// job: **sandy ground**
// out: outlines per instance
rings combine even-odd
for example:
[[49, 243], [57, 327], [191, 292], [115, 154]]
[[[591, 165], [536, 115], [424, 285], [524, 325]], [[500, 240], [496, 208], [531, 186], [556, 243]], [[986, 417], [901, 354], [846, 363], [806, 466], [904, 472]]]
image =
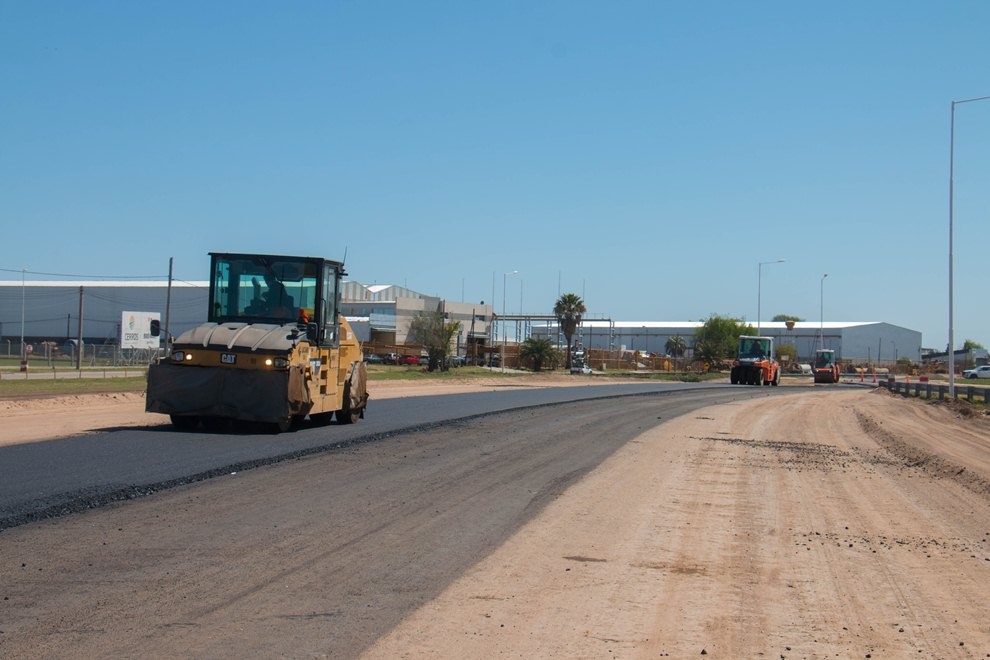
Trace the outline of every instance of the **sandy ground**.
[[373, 647], [368, 657], [696, 657], [751, 658], [990, 657], [990, 433], [985, 419], [967, 419], [947, 409], [877, 393], [815, 391], [797, 396], [720, 406], [652, 428], [572, 488], [511, 539]]
[[[112, 393], [22, 399], [0, 400], [0, 446], [68, 436], [120, 427], [147, 427], [171, 423], [166, 415], [144, 412], [145, 398], [143, 393]], [[412, 381], [374, 381], [369, 384], [372, 407], [374, 400], [406, 396], [440, 395], [450, 393], [491, 391], [497, 389], [514, 388], [593, 385], [602, 382], [566, 376], [545, 375], [507, 378], [475, 378], [441, 384]]]
[[[990, 427], [986, 418], [961, 414], [958, 409], [903, 399], [878, 391], [811, 388], [799, 394], [717, 406], [652, 426], [558, 496], [543, 511], [364, 652], [369, 658], [607, 657], [840, 658], [990, 658]], [[117, 424], [148, 424], [140, 395], [11, 404], [2, 410], [5, 432], [21, 440]], [[259, 475], [245, 498], [263, 500], [280, 491], [279, 471]], [[17, 530], [20, 553], [46, 553], [43, 530]], [[376, 391], [379, 398], [426, 390], [398, 384]], [[173, 512], [175, 528], [191, 525], [194, 510]], [[476, 383], [467, 387], [496, 387], [500, 384]]]

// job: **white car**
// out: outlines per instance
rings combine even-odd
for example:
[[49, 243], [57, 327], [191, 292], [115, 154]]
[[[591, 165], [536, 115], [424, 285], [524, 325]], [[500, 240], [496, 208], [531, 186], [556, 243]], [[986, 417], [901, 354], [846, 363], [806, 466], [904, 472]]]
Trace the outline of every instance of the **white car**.
[[962, 374], [964, 378], [970, 378], [974, 379], [979, 378], [983, 378], [990, 379], [990, 365], [983, 365], [970, 369], [964, 370]]

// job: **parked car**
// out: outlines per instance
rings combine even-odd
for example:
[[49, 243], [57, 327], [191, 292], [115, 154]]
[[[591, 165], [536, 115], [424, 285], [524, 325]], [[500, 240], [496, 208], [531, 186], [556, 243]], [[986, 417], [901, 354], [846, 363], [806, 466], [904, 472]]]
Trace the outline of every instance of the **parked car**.
[[384, 362], [384, 358], [380, 355], [376, 354], [365, 354], [364, 357], [364, 362], [370, 364], [381, 364]]
[[464, 356], [453, 355], [448, 358], [449, 364], [452, 367], [457, 367], [466, 365], [468, 359]]
[[970, 369], [964, 370], [962, 374], [964, 378], [974, 379], [979, 378], [983, 378], [990, 379], [990, 365], [983, 365]]
[[421, 355], [418, 359], [418, 364], [420, 365], [427, 366], [429, 363], [429, 356], [425, 356]]
[[397, 364], [398, 355], [395, 353], [386, 353], [382, 357], [384, 364], [390, 364], [392, 365]]
[[407, 355], [403, 355], [397, 357], [396, 364], [403, 365], [419, 365], [419, 359], [417, 356]]

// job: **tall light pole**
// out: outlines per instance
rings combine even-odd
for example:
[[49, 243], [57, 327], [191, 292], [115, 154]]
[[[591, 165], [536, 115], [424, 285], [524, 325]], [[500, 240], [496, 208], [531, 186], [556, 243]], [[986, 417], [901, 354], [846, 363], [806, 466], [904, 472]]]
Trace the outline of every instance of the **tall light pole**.
[[[525, 333], [525, 325], [521, 318], [517, 323], [517, 327], [516, 340], [520, 344]], [[520, 277], [520, 298], [519, 313], [522, 318], [523, 315], [523, 287], [524, 281]]]
[[757, 325], [757, 335], [760, 335], [761, 319], [761, 293], [762, 271], [762, 266], [767, 264], [782, 263], [786, 261], [786, 260], [782, 258], [776, 260], [763, 262], [759, 262], [758, 267], [758, 302]]
[[949, 363], [949, 394], [951, 399], [955, 399], [955, 377], [953, 307], [953, 214], [954, 192], [954, 128], [955, 106], [959, 104], [985, 100], [990, 99], [990, 95], [951, 102], [950, 133], [950, 161], [949, 184], [949, 285], [948, 295], [949, 299], [948, 343]]
[[500, 367], [503, 374], [505, 370], [506, 331], [505, 321], [506, 309], [506, 283], [508, 275], [514, 275], [518, 273], [518, 269], [514, 271], [503, 273], [503, 299], [502, 312], [503, 318], [502, 323], [503, 327], [502, 342], [502, 348], [500, 360]]
[[823, 330], [823, 291], [824, 279], [828, 277], [828, 273], [822, 274], [820, 285], [820, 349], [824, 349]]

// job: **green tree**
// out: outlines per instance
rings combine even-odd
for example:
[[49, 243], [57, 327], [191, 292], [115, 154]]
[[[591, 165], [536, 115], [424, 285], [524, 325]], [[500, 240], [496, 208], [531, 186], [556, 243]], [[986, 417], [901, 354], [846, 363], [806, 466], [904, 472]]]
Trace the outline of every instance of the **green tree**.
[[783, 362], [785, 361], [784, 359], [785, 355], [787, 358], [786, 362], [793, 365], [797, 360], [797, 352], [795, 346], [792, 344], [785, 344], [781, 343], [776, 345], [777, 358]]
[[571, 340], [586, 310], [584, 301], [574, 293], [565, 293], [557, 300], [553, 311], [567, 344], [566, 359], [566, 368], [570, 369], [571, 361]]
[[548, 338], [529, 338], [524, 341], [520, 348], [520, 358], [524, 360], [531, 360], [533, 365], [533, 371], [540, 372], [544, 366], [553, 369], [557, 367], [560, 361], [560, 354], [554, 346], [553, 341]]
[[665, 352], [669, 355], [676, 358], [682, 358], [687, 347], [687, 343], [684, 338], [679, 335], [668, 338], [665, 344]]
[[720, 365], [724, 360], [734, 357], [737, 350], [738, 339], [739, 335], [756, 335], [754, 327], [739, 320], [712, 314], [704, 323], [702, 327], [696, 330], [694, 342], [695, 358], [711, 365]]
[[448, 322], [441, 311], [420, 313], [411, 319], [408, 336], [413, 342], [421, 344], [426, 348], [429, 358], [428, 371], [432, 372], [439, 368], [445, 372], [449, 367], [447, 358], [450, 354], [451, 344], [460, 327], [460, 322]]
[[793, 315], [783, 314], [776, 314], [772, 319], [772, 321], [777, 322], [784, 322], [788, 321], [801, 322], [806, 319]]
[[963, 344], [963, 349], [966, 350], [980, 349], [984, 349], [984, 346], [978, 342], [970, 339], [966, 339]]

